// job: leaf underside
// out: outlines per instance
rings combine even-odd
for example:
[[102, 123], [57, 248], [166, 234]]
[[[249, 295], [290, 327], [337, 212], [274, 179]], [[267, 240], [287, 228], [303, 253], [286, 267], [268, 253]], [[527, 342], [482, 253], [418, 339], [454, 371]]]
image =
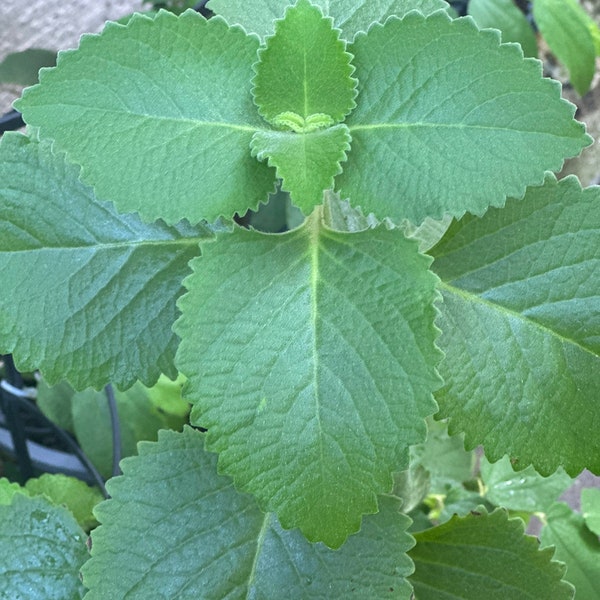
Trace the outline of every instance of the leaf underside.
[[[216, 456], [203, 451], [203, 435], [187, 427], [183, 433], [162, 430], [157, 443], [141, 443], [139, 456], [122, 461], [124, 475], [108, 482], [111, 499], [97, 507], [96, 514], [102, 525], [92, 533], [92, 558], [83, 568], [84, 582], [89, 589], [86, 600], [118, 600], [135, 597], [158, 597], [187, 599], [258, 598], [340, 598], [352, 594], [362, 598], [385, 597], [409, 600], [411, 590], [405, 579], [412, 571], [412, 564], [405, 553], [414, 543], [405, 531], [409, 521], [398, 512], [398, 503], [390, 498], [382, 498], [380, 513], [365, 518], [360, 533], [352, 537], [339, 551], [331, 551], [321, 544], [309, 544], [298, 531], [283, 531], [274, 515], [261, 513], [252, 497], [237, 492], [229, 479], [216, 474]], [[170, 473], [166, 486], [165, 473]]]
[[552, 561], [553, 550], [549, 549], [539, 551], [536, 538], [524, 535], [523, 522], [517, 519], [509, 520], [504, 509], [498, 509], [489, 515], [481, 509], [463, 518], [455, 516], [447, 523], [416, 534], [416, 545], [409, 554], [415, 563], [415, 572], [410, 579], [419, 600], [479, 600], [484, 597], [491, 600], [549, 600], [565, 600], [573, 598], [573, 588], [562, 579], [565, 570], [562, 564]]
[[192, 224], [205, 219], [211, 222], [221, 215], [229, 217], [265, 201], [274, 184], [274, 172], [251, 158], [248, 148], [252, 135], [262, 124], [251, 96], [252, 65], [256, 60], [259, 42], [238, 28], [229, 28], [220, 17], [207, 21], [193, 10], [178, 16], [162, 11], [154, 19], [140, 15], [134, 16], [126, 26], [108, 22], [101, 35], [83, 35], [78, 50], [59, 53], [58, 68], [41, 71], [40, 85], [28, 89], [16, 104], [28, 124], [40, 127], [43, 137], [54, 139], [73, 161], [81, 165], [84, 180], [94, 186], [99, 197], [110, 199], [121, 212], [138, 211], [149, 222], [161, 218], [172, 224], [186, 217]]
[[381, 218], [388, 216], [397, 221], [405, 218], [418, 224], [427, 217], [440, 218], [446, 213], [460, 218], [466, 211], [480, 215], [490, 206], [502, 206], [507, 196], [521, 197], [528, 185], [542, 184], [545, 171], [560, 169], [564, 159], [578, 154], [592, 140], [585, 134], [584, 126], [573, 119], [574, 106], [560, 98], [560, 84], [542, 78], [541, 63], [532, 59], [525, 59], [516, 45], [500, 45], [499, 32], [478, 30], [471, 18], [451, 19], [446, 13], [439, 12], [427, 18], [414, 11], [401, 20], [392, 18], [383, 25], [374, 25], [366, 35], [360, 34], [350, 46], [359, 86], [358, 105], [346, 120], [352, 137], [352, 149], [337, 184], [344, 198]]
[[5, 134], [0, 146], [0, 278], [11, 294], [0, 296], [0, 352], [14, 354], [18, 367], [24, 371], [40, 369], [50, 384], [65, 378], [76, 388], [101, 387], [110, 381], [123, 388], [132, 385], [137, 378], [152, 386], [162, 371], [172, 377], [177, 374], [172, 362], [178, 342], [170, 328], [177, 315], [175, 302], [181, 291], [181, 283], [188, 271], [187, 262], [199, 253], [198, 241], [213, 237], [210, 229], [182, 224], [172, 227], [159, 223], [146, 226], [135, 215], [119, 215], [110, 204], [97, 200], [91, 189], [78, 181], [79, 169], [66, 163], [63, 156], [52, 152], [48, 143], [38, 144], [19, 134]]
[[446, 355], [439, 369], [446, 383], [437, 395], [441, 418], [450, 417], [451, 432], [465, 431], [467, 447], [483, 444], [488, 458], [494, 462], [508, 452], [515, 467], [522, 468], [530, 464], [547, 476], [561, 466], [573, 477], [586, 467], [600, 473], [600, 452], [598, 394], [600, 387], [600, 268], [600, 187], [582, 190], [575, 177], [558, 181], [549, 175], [543, 187], [529, 189], [523, 201], [510, 200], [504, 210], [491, 209], [483, 218], [467, 217], [452, 225], [440, 243], [431, 252], [435, 259], [433, 269], [440, 276], [443, 299], [439, 324], [443, 332], [438, 343]]
[[283, 235], [268, 235], [238, 229], [205, 249], [206, 255], [191, 264], [195, 273], [184, 282], [190, 291], [179, 302], [183, 314], [174, 327], [182, 339], [177, 358], [178, 367], [189, 379], [186, 398], [195, 404], [191, 422], [208, 428], [207, 449], [220, 452], [219, 469], [232, 477], [239, 488], [254, 494], [262, 508], [276, 513], [285, 528], [298, 526], [309, 539], [337, 547], [359, 527], [361, 515], [376, 511], [376, 494], [391, 491], [391, 472], [399, 468], [406, 447], [423, 439], [426, 430], [423, 418], [436, 409], [430, 394], [439, 385], [434, 367], [439, 357], [434, 347], [433, 306], [435, 279], [427, 268], [428, 262], [398, 230], [374, 229], [353, 234], [331, 231], [323, 226], [316, 211], [299, 229]]

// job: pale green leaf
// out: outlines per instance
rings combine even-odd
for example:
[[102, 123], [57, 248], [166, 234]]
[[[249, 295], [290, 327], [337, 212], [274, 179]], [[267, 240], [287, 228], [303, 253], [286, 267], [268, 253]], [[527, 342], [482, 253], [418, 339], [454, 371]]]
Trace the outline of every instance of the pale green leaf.
[[546, 515], [546, 524], [541, 533], [541, 546], [551, 545], [555, 547], [555, 558], [566, 563], [566, 570], [565, 579], [575, 586], [577, 599], [590, 600], [600, 597], [600, 542], [597, 536], [589, 531], [582, 516], [563, 503], [555, 503]]
[[479, 31], [470, 17], [453, 20], [441, 11], [427, 18], [415, 13], [372, 27], [366, 35], [359, 35], [350, 47], [359, 84], [357, 107], [346, 120], [352, 136], [352, 149], [336, 184], [345, 198], [382, 218], [388, 216], [397, 221], [405, 218], [418, 225], [426, 217], [440, 218], [446, 213], [458, 217], [467, 212], [481, 214], [490, 206], [502, 206], [507, 196], [521, 197], [528, 185], [542, 184], [545, 170], [559, 170], [565, 158], [577, 155], [592, 140], [585, 134], [583, 125], [573, 120], [574, 106], [560, 98], [560, 84], [542, 77], [541, 64], [533, 59], [525, 59], [517, 45], [500, 45], [499, 33], [491, 30]]
[[[312, 4], [319, 6], [325, 15], [334, 18], [334, 26], [342, 30], [342, 36], [350, 41], [358, 31], [366, 31], [371, 24], [376, 21], [383, 22], [391, 15], [402, 16], [415, 8], [426, 15], [441, 9], [446, 10], [449, 5], [442, 0], [371, 0], [367, 2], [350, 2], [346, 0], [312, 0]], [[240, 24], [249, 32], [256, 33], [262, 38], [274, 33], [274, 21], [283, 17], [286, 7], [294, 3], [293, 0], [209, 0], [208, 7], [231, 23]]]
[[54, 505], [67, 507], [82, 528], [88, 530], [98, 523], [92, 513], [93, 508], [104, 498], [98, 489], [89, 486], [81, 480], [61, 474], [44, 473], [38, 478], [28, 480], [24, 487], [31, 496], [44, 496]]
[[468, 13], [473, 17], [480, 28], [496, 28], [502, 32], [502, 42], [518, 42], [523, 49], [525, 56], [537, 57], [538, 51], [536, 36], [524, 13], [519, 9], [513, 0], [470, 0], [468, 6]]
[[572, 85], [580, 95], [584, 95], [588, 90], [595, 71], [595, 57], [596, 53], [593, 36], [589, 26], [590, 19], [584, 11], [577, 0], [535, 0], [533, 4], [533, 14], [538, 28], [552, 51], [556, 56], [568, 69]]
[[334, 176], [342, 171], [340, 163], [346, 160], [346, 153], [350, 148], [350, 136], [345, 125], [336, 126], [307, 133], [298, 133], [278, 131], [258, 131], [252, 139], [251, 146], [252, 153], [259, 160], [268, 160], [268, 164], [277, 168], [277, 177], [282, 178], [282, 189], [289, 192], [293, 203], [306, 213], [310, 213], [313, 207], [323, 202], [323, 191], [333, 187]]
[[328, 125], [339, 122], [354, 108], [357, 82], [350, 77], [354, 69], [350, 63], [352, 56], [345, 51], [345, 43], [339, 39], [339, 31], [332, 28], [332, 19], [323, 17], [322, 11], [307, 0], [300, 0], [295, 6], [287, 8], [284, 20], [277, 20], [275, 27], [275, 34], [267, 39], [265, 47], [259, 51], [259, 62], [255, 65], [256, 73], [253, 92], [260, 114], [270, 123], [277, 125], [282, 115], [297, 115], [306, 127], [310, 127], [309, 118], [318, 115], [330, 117], [330, 123], [325, 120], [317, 121], [314, 126], [319, 124]]
[[511, 200], [503, 210], [491, 209], [483, 218], [467, 217], [452, 225], [440, 243], [431, 252], [435, 259], [433, 267], [443, 281], [440, 286], [444, 298], [439, 323], [443, 333], [438, 343], [447, 354], [439, 369], [446, 383], [437, 395], [441, 417], [450, 417], [450, 432], [464, 431], [467, 448], [482, 444], [491, 462], [509, 453], [513, 466], [520, 470], [531, 463], [543, 476], [551, 474], [561, 465], [573, 477], [586, 467], [596, 471], [600, 470], [600, 413], [597, 409], [600, 368], [600, 187], [582, 190], [575, 177], [558, 181], [549, 175], [543, 187], [530, 188], [522, 201]]
[[443, 525], [415, 534], [416, 545], [409, 553], [415, 564], [415, 572], [410, 578], [417, 600], [534, 600], [565, 600], [573, 598], [573, 588], [563, 580], [564, 566], [552, 560], [553, 550], [538, 550], [537, 539], [525, 535], [522, 521], [517, 519], [509, 520], [506, 511], [499, 509], [490, 514], [483, 511], [477, 511], [465, 517], [454, 517]]
[[74, 518], [65, 508], [51, 505], [44, 497], [30, 498], [21, 494], [15, 494], [11, 505], [0, 506], [0, 588], [0, 600], [79, 600], [83, 597], [84, 589], [79, 576], [80, 568], [87, 558], [86, 537]]
[[65, 162], [64, 157], [51, 151], [49, 144], [37, 144], [17, 133], [4, 135], [0, 147], [0, 279], [11, 294], [0, 296], [0, 353], [13, 353], [18, 366], [23, 372], [40, 368], [49, 385], [66, 378], [75, 388], [99, 387], [110, 381], [121, 387], [130, 386], [138, 378], [151, 386], [162, 372], [175, 376], [173, 361], [177, 340], [171, 329], [176, 313], [175, 301], [180, 292], [188, 261], [199, 253], [198, 241], [212, 237], [212, 232], [204, 226], [192, 227], [184, 223], [170, 228], [160, 222], [146, 226], [136, 215], [119, 215], [109, 203], [98, 201], [91, 189], [79, 182], [79, 169]]
[[581, 494], [581, 503], [582, 513], [587, 527], [598, 536], [600, 536], [600, 489], [594, 488], [583, 488]]
[[405, 553], [412, 545], [412, 539], [404, 532], [409, 521], [398, 512], [398, 502], [382, 497], [380, 514], [365, 518], [360, 533], [352, 537], [339, 551], [331, 551], [321, 544], [309, 544], [298, 531], [283, 531], [273, 514], [262, 514], [252, 497], [237, 492], [229, 479], [217, 474], [215, 456], [203, 451], [203, 435], [187, 427], [183, 433], [161, 431], [158, 443], [140, 444], [140, 456], [123, 461], [124, 476], [111, 480], [108, 484], [112, 499], [98, 506], [96, 513], [102, 525], [92, 533], [92, 559], [83, 567], [84, 581], [90, 590], [85, 600], [119, 600], [127, 598], [177, 598], [181, 600], [298, 598], [315, 599], [345, 598], [351, 594], [364, 599], [385, 597], [409, 600], [410, 587], [404, 578], [412, 572], [412, 565]]
[[140, 15], [134, 16], [127, 26], [108, 23], [101, 35], [83, 35], [79, 49], [60, 53], [56, 69], [42, 71], [39, 85], [28, 89], [16, 104], [27, 123], [40, 127], [42, 137], [52, 138], [74, 161], [83, 166], [83, 179], [94, 187], [99, 197], [113, 201], [121, 212], [138, 211], [147, 221], [162, 218], [171, 224], [186, 218], [194, 223], [206, 219], [212, 222], [220, 215], [230, 216], [266, 200], [275, 180], [273, 172], [250, 157], [248, 146], [254, 131], [263, 126], [251, 96], [252, 65], [257, 59], [258, 39], [246, 35], [239, 29], [231, 29], [219, 18], [208, 21], [192, 10], [178, 16], [162, 11], [153, 19]]
[[5, 505], [9, 505], [12, 501], [15, 494], [23, 494], [27, 496], [29, 495], [28, 491], [17, 483], [11, 482], [3, 476], [0, 480], [0, 506]]
[[519, 472], [514, 471], [507, 455], [499, 461], [491, 465], [483, 456], [480, 463], [481, 477], [485, 486], [485, 496], [491, 503], [514, 511], [537, 512], [544, 512], [570, 485], [573, 480], [561, 469], [545, 478], [538, 474], [531, 466]]
[[178, 367], [189, 379], [185, 395], [194, 405], [191, 422], [208, 428], [207, 449], [220, 453], [219, 470], [233, 477], [238, 488], [253, 493], [264, 510], [276, 512], [285, 529], [298, 526], [309, 539], [337, 547], [359, 527], [362, 514], [376, 511], [376, 494], [392, 490], [391, 472], [401, 469], [405, 446], [425, 439], [425, 416], [436, 410], [430, 394], [438, 385], [434, 367], [439, 357], [434, 345], [433, 306], [435, 279], [427, 268], [428, 261], [400, 231], [381, 228], [350, 234], [324, 228], [317, 210], [299, 229], [278, 236], [237, 229], [205, 248], [206, 256], [191, 263], [195, 273], [184, 282], [190, 291], [179, 302], [183, 314], [174, 327], [182, 339], [177, 358]]
[[54, 386], [49, 386], [43, 378], [38, 382], [37, 389], [36, 402], [38, 407], [44, 414], [49, 419], [63, 429], [72, 433], [74, 429], [73, 421], [71, 411], [71, 402], [74, 391], [72, 387], [65, 381], [60, 382]]
[[0, 64], [0, 83], [12, 83], [22, 85], [32, 85], [38, 82], [38, 73], [41, 68], [46, 67], [54, 66], [56, 62], [56, 52], [49, 50], [33, 48], [19, 52], [8, 54]]

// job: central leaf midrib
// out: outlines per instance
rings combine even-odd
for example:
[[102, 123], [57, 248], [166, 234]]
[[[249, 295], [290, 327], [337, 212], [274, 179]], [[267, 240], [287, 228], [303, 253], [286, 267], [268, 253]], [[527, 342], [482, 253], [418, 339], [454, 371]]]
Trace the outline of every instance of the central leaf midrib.
[[445, 290], [470, 302], [476, 304], [483, 305], [508, 317], [514, 318], [530, 326], [532, 326], [541, 332], [558, 340], [562, 343], [570, 344], [576, 347], [585, 353], [597, 358], [599, 357], [595, 352], [583, 345], [578, 341], [567, 337], [553, 330], [536, 320], [530, 318], [522, 313], [486, 299], [477, 294], [455, 286], [443, 281], [439, 281], [438, 285], [440, 289]]

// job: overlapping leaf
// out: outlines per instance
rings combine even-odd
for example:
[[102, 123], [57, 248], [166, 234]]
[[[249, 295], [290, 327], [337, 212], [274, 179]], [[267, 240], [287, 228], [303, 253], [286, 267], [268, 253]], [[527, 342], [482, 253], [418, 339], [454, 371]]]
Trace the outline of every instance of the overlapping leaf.
[[[343, 37], [350, 41], [358, 31], [366, 31], [371, 24], [376, 21], [383, 22], [391, 15], [402, 16], [411, 10], [416, 9], [425, 14], [429, 14], [438, 10], [448, 8], [447, 3], [442, 0], [371, 0], [367, 2], [356, 3], [345, 0], [312, 0], [313, 4], [320, 7], [327, 16], [333, 17], [335, 26], [341, 29]], [[225, 18], [232, 24], [241, 24], [247, 31], [258, 34], [262, 38], [273, 33], [274, 29], [274, 21], [283, 17], [286, 7], [294, 3], [293, 0], [210, 0], [207, 7]]]
[[410, 579], [419, 600], [479, 600], [483, 598], [491, 600], [549, 600], [565, 600], [573, 598], [573, 588], [562, 580], [565, 570], [563, 565], [552, 561], [553, 550], [549, 549], [539, 551], [536, 538], [524, 535], [523, 522], [517, 519], [509, 520], [505, 511], [499, 509], [490, 514], [483, 511], [477, 511], [463, 518], [454, 517], [447, 523], [416, 534], [416, 545], [409, 553], [415, 564], [415, 572]]
[[78, 50], [60, 53], [57, 69], [42, 71], [40, 85], [27, 90], [17, 104], [27, 123], [41, 127], [42, 136], [55, 139], [74, 161], [82, 165], [84, 180], [93, 185], [99, 196], [113, 201], [121, 212], [138, 211], [148, 220], [162, 218], [171, 224], [186, 218], [194, 223], [204, 219], [213, 221], [220, 215], [230, 216], [266, 201], [268, 192], [273, 189], [274, 173], [264, 165], [258, 165], [247, 150], [251, 137], [262, 124], [251, 96], [252, 65], [257, 59], [258, 41], [238, 28], [230, 28], [219, 18], [207, 21], [191, 10], [178, 17], [163, 11], [153, 19], [142, 15], [134, 16], [126, 26], [109, 23], [101, 35], [84, 35]]
[[561, 465], [573, 476], [585, 468], [600, 471], [600, 452], [598, 396], [600, 384], [600, 188], [581, 189], [575, 177], [559, 182], [549, 176], [543, 187], [529, 189], [523, 201], [510, 201], [503, 210], [492, 209], [482, 218], [468, 217], [452, 225], [440, 243], [431, 251], [435, 259], [433, 267], [443, 281], [441, 288], [443, 296], [440, 345], [447, 355], [440, 368], [447, 385], [439, 392], [440, 416], [451, 417], [450, 430], [465, 432], [467, 447], [483, 444], [489, 459], [495, 461], [507, 452], [518, 469], [532, 463], [541, 474], [548, 475]]
[[412, 539], [404, 532], [409, 520], [398, 513], [398, 504], [390, 498], [382, 498], [380, 514], [365, 518], [360, 533], [352, 537], [339, 551], [332, 551], [320, 544], [309, 544], [298, 531], [283, 531], [273, 514], [262, 514], [251, 497], [237, 492], [229, 479], [216, 474], [216, 457], [203, 451], [203, 435], [189, 428], [182, 433], [162, 431], [158, 442], [140, 444], [140, 456], [123, 461], [124, 476], [110, 481], [108, 485], [112, 499], [98, 507], [96, 513], [103, 525], [93, 532], [92, 558], [83, 569], [85, 584], [90, 588], [86, 600], [118, 600], [135, 596], [189, 599], [254, 598], [339, 598], [352, 594], [362, 598], [385, 597], [409, 600], [411, 589], [404, 578], [412, 572], [412, 565], [405, 553], [412, 545]]
[[212, 237], [211, 231], [203, 226], [194, 227], [184, 224], [168, 227], [161, 223], [146, 226], [134, 215], [120, 215], [107, 203], [99, 201], [90, 189], [78, 180], [79, 169], [66, 163], [62, 155], [52, 153], [49, 144], [36, 144], [19, 134], [5, 134], [0, 147], [0, 281], [10, 293], [0, 296], [0, 352], [14, 354], [18, 366], [25, 371], [40, 368], [50, 384], [66, 377], [77, 388], [100, 387], [109, 381], [126, 388], [139, 378], [150, 386], [162, 372], [175, 376], [173, 358], [178, 341], [170, 329], [176, 316], [176, 302], [189, 260], [199, 253], [198, 241]]
[[435, 279], [427, 269], [428, 261], [400, 231], [381, 228], [351, 234], [327, 230], [316, 211], [302, 227], [283, 235], [268, 235], [238, 229], [205, 249], [207, 255], [192, 263], [194, 274], [185, 281], [189, 291], [179, 302], [183, 315], [174, 328], [182, 339], [176, 362], [188, 379], [187, 399], [195, 403], [191, 421], [208, 428], [207, 448], [220, 453], [220, 471], [232, 476], [240, 489], [254, 493], [263, 509], [275, 512], [285, 528], [299, 526], [308, 539], [337, 547], [359, 527], [361, 515], [376, 511], [376, 494], [392, 490], [391, 472], [399, 469], [405, 446], [422, 440], [426, 431], [423, 417], [434, 412], [431, 391], [438, 386], [434, 367], [439, 356], [434, 347], [433, 306]]
[[545, 170], [558, 170], [565, 158], [578, 154], [590, 141], [581, 124], [573, 120], [574, 107], [560, 98], [560, 85], [543, 78], [540, 63], [523, 57], [515, 45], [500, 45], [499, 33], [492, 31], [479, 31], [470, 18], [451, 20], [443, 11], [426, 18], [416, 12], [372, 27], [366, 35], [358, 35], [350, 46], [359, 86], [358, 105], [346, 120], [352, 136], [352, 149], [337, 182], [343, 196], [381, 218], [387, 216], [419, 223], [426, 217], [441, 218], [445, 212], [456, 217], [468, 212], [481, 214], [490, 206], [502, 206], [507, 196], [521, 197], [527, 185], [542, 184]]
[[66, 508], [51, 505], [48, 500], [40, 497], [30, 498], [21, 494], [15, 494], [10, 505], [0, 505], [0, 554], [3, 558], [0, 562], [0, 596], [3, 600], [43, 598], [45, 600], [80, 600], [85, 593], [79, 577], [80, 568], [88, 556], [86, 545], [86, 535]]

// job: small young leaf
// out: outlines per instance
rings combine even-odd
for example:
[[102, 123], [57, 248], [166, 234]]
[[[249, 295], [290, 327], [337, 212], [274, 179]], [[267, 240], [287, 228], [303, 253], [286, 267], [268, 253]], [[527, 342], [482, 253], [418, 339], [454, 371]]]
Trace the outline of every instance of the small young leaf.
[[274, 131], [258, 131], [251, 140], [251, 153], [260, 161], [268, 159], [268, 165], [277, 167], [277, 177], [282, 178], [282, 189], [289, 192], [293, 202], [307, 214], [317, 205], [323, 203], [323, 191], [333, 187], [334, 177], [342, 171], [340, 163], [346, 160], [346, 153], [350, 148], [350, 136], [345, 125], [336, 126], [307, 133], [298, 133]]
[[600, 316], [599, 307], [600, 275], [600, 188], [582, 189], [574, 176], [560, 181], [549, 175], [543, 187], [530, 188], [522, 201], [510, 200], [503, 210], [492, 209], [481, 218], [466, 217], [452, 225], [440, 243], [430, 252], [435, 258], [433, 269], [444, 280], [440, 287], [444, 298], [439, 323], [443, 333], [439, 342], [446, 355], [439, 368], [446, 384], [437, 394], [441, 418], [450, 417], [450, 432], [464, 431], [469, 449], [483, 443], [488, 458], [494, 462], [507, 453], [517, 470], [531, 464], [543, 475], [550, 475], [561, 465], [573, 477], [584, 468], [600, 471], [600, 411], [596, 410], [600, 383]]
[[17, 133], [4, 135], [0, 144], [0, 279], [11, 293], [0, 296], [0, 353], [13, 353], [18, 366], [23, 371], [41, 369], [49, 385], [66, 378], [75, 388], [100, 387], [111, 381], [121, 387], [129, 387], [137, 378], [152, 386], [161, 372], [176, 376], [173, 361], [177, 340], [171, 329], [176, 313], [175, 302], [181, 290], [181, 282], [188, 271], [187, 262], [199, 253], [198, 240], [212, 238], [212, 231], [203, 226], [192, 227], [184, 222], [171, 228], [160, 222], [146, 226], [137, 216], [117, 214], [111, 205], [96, 198], [91, 189], [79, 181], [79, 169], [65, 162], [63, 155], [53, 153], [48, 143], [38, 144]]
[[578, 154], [592, 140], [585, 134], [584, 126], [573, 119], [574, 107], [560, 97], [560, 85], [542, 77], [541, 64], [533, 59], [524, 59], [519, 48], [511, 44], [500, 45], [499, 32], [478, 30], [471, 18], [452, 20], [442, 11], [427, 18], [413, 11], [402, 20], [392, 18], [383, 25], [374, 25], [366, 35], [359, 35], [350, 47], [359, 83], [358, 105], [346, 120], [352, 136], [352, 150], [336, 183], [344, 198], [381, 218], [407, 219], [418, 225], [426, 217], [440, 218], [446, 213], [458, 217], [467, 212], [481, 214], [490, 206], [502, 206], [507, 196], [521, 197], [528, 185], [541, 185], [546, 170], [559, 170], [564, 159]]
[[287, 8], [284, 19], [276, 22], [274, 36], [268, 38], [264, 49], [260, 50], [253, 90], [255, 101], [262, 116], [272, 124], [283, 114], [294, 113], [306, 121], [310, 116], [319, 114], [329, 116], [333, 123], [340, 122], [355, 107], [356, 81], [350, 77], [354, 69], [350, 64], [351, 56], [345, 50], [345, 43], [339, 39], [339, 32], [333, 29], [332, 19], [323, 17], [322, 11], [307, 0], [299, 0], [296, 6]]
[[481, 477], [485, 485], [485, 497], [493, 504], [515, 511], [536, 512], [545, 511], [572, 482], [571, 478], [560, 469], [555, 473], [545, 478], [538, 474], [531, 466], [519, 472], [514, 471], [507, 455], [499, 461], [491, 465], [483, 456], [480, 463]]
[[598, 536], [600, 536], [600, 489], [594, 488], [583, 488], [581, 494], [581, 504], [582, 512], [587, 528]]
[[62, 507], [54, 506], [47, 500], [41, 497], [31, 498], [17, 493], [10, 505], [0, 505], [0, 570], [0, 597], [8, 599], [81, 600], [84, 594], [84, 589], [79, 576], [79, 571], [88, 556], [85, 542], [87, 537], [69, 511]]
[[0, 506], [5, 505], [11, 504], [13, 499], [14, 495], [20, 493], [28, 496], [30, 495], [26, 489], [22, 487], [17, 483], [10, 482], [7, 478], [2, 477], [0, 480]]
[[575, 586], [577, 599], [594, 599], [600, 597], [600, 541], [585, 525], [584, 518], [579, 514], [575, 512], [567, 505], [561, 502], [553, 505], [546, 515], [546, 524], [541, 533], [541, 546], [555, 546], [555, 558], [566, 563], [566, 570], [565, 579]]
[[264, 165], [257, 165], [247, 150], [253, 133], [264, 125], [252, 101], [251, 88], [252, 69], [259, 43], [257, 39], [246, 35], [238, 28], [231, 29], [219, 18], [208, 21], [191, 10], [179, 16], [162, 11], [153, 19], [140, 15], [134, 16], [127, 26], [108, 23], [101, 35], [83, 35], [79, 49], [60, 53], [57, 68], [42, 71], [39, 85], [28, 89], [16, 104], [27, 123], [40, 127], [42, 137], [52, 137], [73, 161], [83, 166], [82, 178], [94, 187], [99, 197], [113, 201], [121, 212], [138, 211], [148, 222], [161, 218], [170, 224], [185, 218], [194, 224], [204, 219], [211, 222], [221, 215], [228, 217], [265, 201], [274, 184], [274, 173]]
[[409, 553], [415, 564], [415, 572], [410, 578], [418, 600], [437, 600], [441, 598], [471, 600], [566, 600], [573, 598], [573, 588], [562, 579], [565, 569], [562, 565], [552, 560], [552, 550], [539, 550], [535, 538], [524, 535], [523, 522], [517, 519], [508, 520], [506, 511], [499, 509], [489, 514], [481, 509], [463, 518], [455, 516], [445, 524], [415, 534], [416, 545]]
[[468, 12], [475, 20], [479, 28], [495, 28], [502, 31], [502, 42], [515, 42], [520, 44], [526, 57], [537, 57], [538, 51], [536, 36], [524, 13], [519, 9], [513, 0], [470, 0], [468, 7]]
[[[283, 531], [274, 515], [261, 513], [252, 497], [237, 492], [229, 479], [217, 474], [216, 457], [203, 450], [203, 435], [187, 427], [183, 433], [161, 432], [157, 443], [141, 443], [139, 456], [122, 461], [124, 475], [108, 482], [111, 499], [97, 507], [96, 513], [102, 525], [92, 533], [92, 558], [83, 568], [84, 581], [90, 590], [85, 600], [122, 600], [135, 597], [220, 600], [224, 598], [343, 598], [348, 597], [409, 599], [412, 590], [404, 578], [412, 572], [412, 564], [405, 553], [414, 544], [405, 531], [409, 521], [398, 510], [398, 503], [390, 498], [381, 498], [379, 514], [365, 518], [360, 533], [353, 535], [339, 551], [332, 551], [320, 544], [309, 544], [298, 531]], [[170, 475], [165, 486], [165, 472]]]
[[533, 12], [536, 23], [541, 33], [555, 55], [568, 68], [571, 82], [573, 86], [580, 95], [584, 95], [588, 90], [595, 71], [595, 57], [596, 53], [593, 36], [589, 26], [590, 19], [576, 0], [536, 0], [533, 4]]
[[425, 438], [425, 417], [436, 409], [430, 394], [439, 385], [434, 367], [439, 355], [434, 346], [433, 307], [435, 279], [427, 267], [429, 262], [401, 232], [381, 227], [351, 234], [326, 229], [315, 211], [300, 228], [280, 236], [238, 229], [205, 248], [206, 256], [192, 263], [194, 274], [185, 281], [189, 291], [179, 302], [183, 314], [174, 327], [182, 339], [177, 358], [178, 367], [189, 379], [185, 395], [194, 405], [191, 422], [208, 428], [207, 449], [220, 453], [219, 466], [242, 490], [254, 493], [263, 509], [276, 513], [285, 529], [298, 526], [309, 539], [337, 547], [360, 526], [360, 515], [376, 511], [376, 495], [392, 490], [392, 471], [400, 470], [404, 448]]
[[[350, 41], [358, 31], [366, 31], [371, 24], [376, 21], [383, 22], [391, 15], [402, 16], [411, 10], [417, 9], [424, 14], [429, 14], [438, 10], [444, 10], [448, 8], [448, 4], [443, 0], [373, 0], [357, 3], [346, 0], [311, 0], [313, 4], [321, 8], [324, 14], [333, 18], [335, 27], [341, 29], [343, 38]], [[273, 34], [274, 28], [274, 21], [283, 17], [286, 8], [291, 4], [293, 0], [210, 0], [207, 6], [216, 13], [222, 16], [231, 24], [240, 24], [249, 32], [256, 33], [262, 38]]]

